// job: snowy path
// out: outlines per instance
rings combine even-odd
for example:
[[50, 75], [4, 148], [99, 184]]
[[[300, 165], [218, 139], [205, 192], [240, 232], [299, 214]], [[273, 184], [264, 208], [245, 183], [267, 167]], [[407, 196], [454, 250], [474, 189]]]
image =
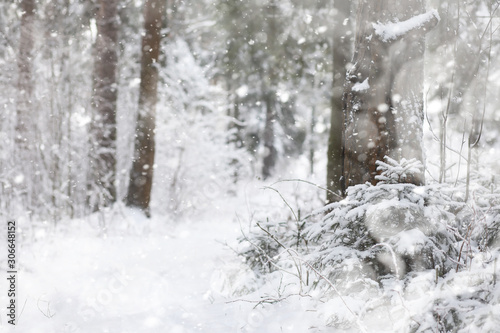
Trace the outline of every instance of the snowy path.
[[147, 232], [143, 235], [109, 232], [109, 236], [97, 236], [89, 230], [76, 233], [50, 235], [39, 232], [35, 243], [22, 249], [22, 267], [19, 274], [18, 288], [21, 293], [17, 300], [24, 307], [15, 331], [28, 332], [169, 332], [177, 333], [192, 332], [238, 332], [234, 309], [238, 307], [219, 299], [215, 301], [210, 292], [212, 276], [217, 267], [223, 266], [225, 260], [234, 260], [234, 254], [221, 244], [228, 237], [234, 239], [238, 234], [238, 225], [233, 222], [214, 220], [213, 222], [202, 221], [164, 228], [166, 232], [157, 234]]
[[[185, 333], [198, 332], [231, 333], [255, 332], [262, 333], [291, 332], [295, 333], [312, 332], [310, 328], [316, 316], [304, 299], [288, 300], [272, 307], [253, 308], [261, 298], [274, 293], [280, 286], [274, 286], [246, 295], [248, 282], [252, 280], [252, 273], [243, 271], [241, 260], [224, 243], [233, 244], [241, 234], [241, 228], [259, 215], [263, 218], [274, 211], [288, 212], [281, 199], [272, 191], [262, 191], [262, 183], [246, 186], [245, 195], [215, 202], [213, 208], [188, 222], [170, 222], [160, 216], [148, 220], [123, 207], [110, 212], [104, 219], [108, 228], [105, 234], [100, 228], [99, 216], [94, 216], [89, 220], [73, 220], [61, 221], [57, 225], [38, 223], [18, 223], [23, 231], [18, 252], [20, 265], [18, 277], [18, 322], [15, 332], [32, 333], [78, 332], [85, 333], [137, 333], [148, 332]], [[0, 323], [0, 332], [10, 332], [3, 313]], [[7, 304], [7, 293], [0, 293], [0, 304]], [[235, 290], [242, 290], [241, 296], [228, 297]], [[3, 278], [0, 282], [1, 290], [6, 290]], [[236, 221], [235, 209], [243, 226]], [[289, 291], [289, 286], [281, 286]]]

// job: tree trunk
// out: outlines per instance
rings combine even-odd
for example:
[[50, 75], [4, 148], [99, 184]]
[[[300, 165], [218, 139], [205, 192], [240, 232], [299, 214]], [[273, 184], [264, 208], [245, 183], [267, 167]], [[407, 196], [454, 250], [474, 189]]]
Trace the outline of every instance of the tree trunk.
[[91, 128], [91, 192], [93, 196], [97, 194], [97, 198], [90, 198], [91, 207], [95, 210], [102, 206], [108, 206], [116, 201], [116, 189], [115, 185], [116, 177], [116, 121], [117, 87], [116, 73], [118, 57], [117, 52], [118, 20], [118, 8], [119, 0], [100, 0], [96, 17], [97, 31], [97, 36], [94, 48], [93, 86], [92, 105], [94, 112]]
[[34, 48], [35, 36], [36, 4], [34, 0], [21, 0], [20, 5], [22, 12], [20, 30], [19, 46], [17, 60], [18, 71], [15, 130], [15, 154], [14, 158], [15, 168], [20, 171], [16, 176], [16, 182], [15, 186], [16, 190], [26, 201], [27, 209], [31, 209], [32, 204], [36, 206], [34, 202], [39, 199], [37, 193], [33, 193], [36, 187], [35, 172], [38, 162], [36, 146], [36, 115], [33, 105], [34, 93], [33, 68]]
[[136, 126], [134, 149], [134, 159], [130, 175], [127, 199], [127, 205], [139, 208], [148, 216], [150, 216], [149, 207], [151, 195], [153, 175], [155, 151], [155, 122], [157, 98], [158, 72], [157, 66], [160, 49], [162, 22], [165, 9], [165, 1], [159, 0], [146, 0], [144, 6], [145, 34], [142, 41], [141, 78], [139, 97], [138, 114]]
[[327, 192], [326, 199], [327, 203], [335, 202], [342, 198], [345, 184], [342, 179], [343, 169], [342, 142], [342, 129], [344, 121], [342, 96], [346, 73], [346, 67], [352, 56], [352, 45], [353, 33], [347, 34], [352, 29], [351, 14], [351, 1], [347, 0], [335, 0], [334, 7], [336, 11], [333, 44], [333, 81], [331, 105], [331, 117], [328, 147], [327, 180]]
[[[344, 174], [346, 187], [367, 182], [376, 184], [377, 166], [376, 161], [388, 156], [396, 160], [415, 158], [423, 162], [422, 141], [423, 111], [423, 58], [425, 46], [425, 31], [432, 28], [438, 21], [437, 12], [424, 13], [424, 0], [407, 0], [402, 3], [395, 0], [382, 0], [378, 1], [360, 0], [357, 20], [357, 33], [355, 42], [354, 67], [349, 71], [344, 93], [345, 112], [344, 133]], [[414, 175], [406, 181], [419, 185], [424, 183], [424, 173]], [[404, 21], [405, 22], [396, 26], [393, 24]]]
[[268, 22], [268, 31], [267, 35], [266, 48], [269, 56], [268, 61], [269, 61], [267, 71], [264, 78], [264, 87], [266, 112], [265, 117], [265, 126], [263, 136], [263, 142], [265, 150], [265, 155], [263, 160], [262, 175], [264, 179], [268, 178], [271, 175], [277, 160], [277, 151], [275, 145], [275, 132], [276, 110], [277, 102], [276, 97], [277, 73], [276, 48], [277, 36], [276, 17], [277, 5], [274, 0], [269, 0], [267, 15]]
[[276, 163], [277, 155], [277, 151], [275, 147], [275, 136], [274, 132], [276, 100], [276, 94], [273, 89], [267, 93], [265, 97], [266, 115], [265, 126], [263, 134], [263, 139], [265, 151], [265, 155], [263, 161], [263, 165], [262, 174], [264, 179], [270, 177]]
[[34, 47], [35, 13], [36, 8], [34, 0], [22, 0], [20, 5], [22, 12], [20, 32], [18, 62], [17, 60], [18, 70], [18, 81], [17, 86], [18, 90], [17, 101], [17, 107], [16, 138], [17, 145], [20, 150], [27, 150], [32, 143], [32, 130], [30, 127], [30, 120], [33, 116], [32, 111], [33, 94], [32, 63]]

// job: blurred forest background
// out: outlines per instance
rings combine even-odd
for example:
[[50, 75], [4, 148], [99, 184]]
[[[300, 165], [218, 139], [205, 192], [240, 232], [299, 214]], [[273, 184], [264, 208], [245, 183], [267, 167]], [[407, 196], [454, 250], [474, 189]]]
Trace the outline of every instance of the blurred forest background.
[[[305, 0], [265, 1], [202, 0], [198, 1], [133, 1], [22, 0], [0, 4], [0, 69], [1, 101], [0, 132], [2, 143], [0, 166], [0, 210], [12, 216], [22, 214], [54, 221], [67, 217], [83, 216], [122, 200], [148, 211], [150, 200], [153, 213], [182, 214], [207, 204], [207, 197], [237, 192], [241, 183], [250, 178], [273, 179], [293, 178], [312, 179], [320, 185], [336, 192], [334, 163], [330, 161], [327, 181], [327, 151], [330, 136], [330, 157], [341, 145], [333, 140], [342, 132], [342, 120], [339, 116], [345, 73], [352, 61], [358, 1]], [[497, 59], [500, 46], [498, 3], [490, 0], [460, 1], [432, 0], [427, 5], [438, 10], [441, 21], [426, 34], [425, 77], [422, 94], [426, 105], [423, 142], [426, 158], [425, 178], [430, 182], [451, 182], [466, 199], [473, 184], [495, 188], [500, 115], [497, 111], [500, 70]], [[145, 187], [152, 182], [152, 189], [130, 189], [130, 185]], [[158, 41], [148, 40], [152, 32], [157, 34]], [[148, 27], [148, 15], [157, 21]], [[157, 56], [153, 50], [155, 41], [159, 43]], [[140, 198], [132, 199], [130, 193], [140, 193]]]
[[[499, 325], [500, 289], [497, 285], [497, 262], [500, 257], [500, 192], [498, 188], [500, 111], [500, 1], [494, 0], [18, 0], [0, 2], [0, 211], [4, 221], [16, 219], [21, 246], [19, 300], [27, 306], [20, 324], [48, 331], [118, 331], [199, 332], [204, 326], [214, 331], [268, 332], [342, 331], [429, 332], [497, 332]], [[118, 275], [125, 283], [119, 292], [111, 288]], [[213, 240], [230, 239], [226, 247]]]

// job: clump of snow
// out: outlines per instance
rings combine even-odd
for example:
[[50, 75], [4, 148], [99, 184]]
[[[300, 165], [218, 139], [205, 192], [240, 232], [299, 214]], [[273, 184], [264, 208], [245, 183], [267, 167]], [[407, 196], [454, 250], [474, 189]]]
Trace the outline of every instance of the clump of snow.
[[373, 23], [373, 27], [377, 36], [384, 42], [396, 40], [413, 30], [420, 28], [427, 23], [433, 19], [437, 19], [439, 22], [440, 18], [439, 14], [436, 9], [431, 11], [415, 16], [407, 20], [400, 22], [379, 23]]
[[370, 88], [369, 82], [369, 78], [367, 78], [362, 82], [360, 83], [358, 82], [353, 85], [352, 90], [357, 92], [367, 90]]

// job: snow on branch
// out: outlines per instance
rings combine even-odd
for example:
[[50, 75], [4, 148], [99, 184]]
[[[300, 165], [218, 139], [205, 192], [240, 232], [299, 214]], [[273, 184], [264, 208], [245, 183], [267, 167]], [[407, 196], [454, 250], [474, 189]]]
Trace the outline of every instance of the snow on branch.
[[359, 83], [359, 82], [355, 84], [354, 85], [352, 88], [353, 91], [361, 91], [368, 90], [370, 88], [369, 81], [368, 83], [369, 78], [366, 78], [363, 82]]
[[435, 26], [439, 22], [440, 18], [438, 11], [434, 9], [430, 11], [413, 17], [407, 20], [400, 22], [390, 22], [385, 24], [379, 23], [373, 23], [373, 27], [377, 36], [384, 42], [396, 41], [401, 38], [409, 32], [416, 29], [429, 29]]
[[377, 167], [377, 171], [381, 171], [381, 174], [374, 177], [382, 184], [394, 184], [403, 183], [407, 182], [407, 179], [412, 177], [412, 175], [421, 173], [423, 169], [422, 162], [414, 158], [409, 160], [402, 158], [400, 162], [399, 162], [385, 155], [385, 162], [380, 161], [376, 161]]

